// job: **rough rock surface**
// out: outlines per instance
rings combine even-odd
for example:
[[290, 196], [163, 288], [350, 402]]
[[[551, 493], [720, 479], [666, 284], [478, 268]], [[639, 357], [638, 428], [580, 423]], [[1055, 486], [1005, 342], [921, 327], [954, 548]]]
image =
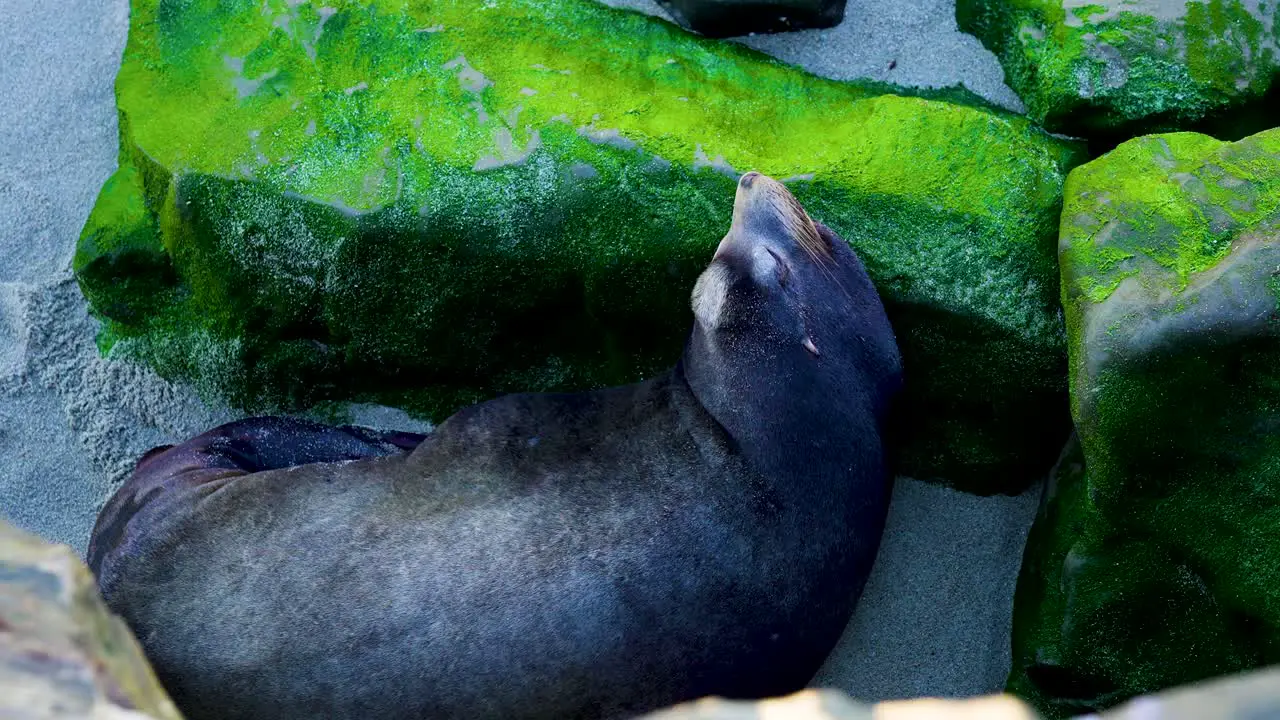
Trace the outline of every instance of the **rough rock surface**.
[[1008, 83], [1023, 98], [1030, 116], [1051, 130], [1083, 136], [1106, 135], [1129, 137], [1145, 132], [1190, 129], [1207, 121], [1218, 132], [1241, 134], [1239, 128], [1273, 126], [1275, 93], [1268, 97], [1280, 69], [1280, 3], [1261, 0], [957, 0], [957, 18], [961, 29], [977, 36], [1002, 62]]
[[0, 521], [0, 717], [15, 720], [181, 720], [181, 716], [159, 684], [128, 627], [104, 607], [92, 575], [70, 547], [50, 544]]
[[[926, 698], [866, 704], [856, 703], [839, 691], [823, 689], [805, 691], [784, 697], [751, 702], [709, 698], [672, 707], [644, 716], [641, 720], [1033, 720], [1039, 716], [1028, 706], [1010, 695], [994, 695], [963, 699]], [[1079, 716], [1078, 720], [1257, 720], [1280, 717], [1280, 671], [1280, 667], [1220, 678], [1134, 699], [1104, 713]]]
[[1015, 603], [1012, 689], [1054, 716], [1112, 705], [1131, 696], [1280, 661], [1280, 271], [1280, 128], [1231, 144], [1188, 132], [1139, 138], [1072, 172], [1067, 182], [1060, 251], [1069, 343], [1072, 409], [1080, 440], [1065, 451], [1029, 540]]
[[642, 720], [767, 720], [773, 718], [780, 720], [1035, 720], [1035, 713], [1023, 703], [1010, 696], [991, 696], [959, 700], [947, 700], [932, 698], [885, 702], [871, 705], [854, 702], [844, 693], [829, 689], [810, 689], [787, 696], [756, 701], [736, 701], [719, 698], [707, 698], [679, 705], [643, 716]]
[[1271, 668], [1190, 685], [1153, 695], [1139, 697], [1101, 715], [1104, 720], [1265, 720], [1280, 717], [1280, 668]]
[[976, 106], [885, 93], [889, 86], [834, 82], [804, 73], [739, 46], [697, 38], [660, 20], [576, 0], [514, 0], [478, 13], [471, 4], [445, 1], [316, 8], [285, 1], [171, 4], [134, 0], [130, 39], [117, 85], [122, 143], [120, 169], [106, 184], [82, 235], [75, 265], [82, 288], [106, 326], [99, 342], [253, 412], [352, 398], [400, 406], [437, 420], [466, 403], [506, 391], [575, 389], [634, 381], [674, 362], [690, 321], [688, 291], [728, 224], [736, 175], [749, 168], [787, 179], [804, 207], [855, 245], [882, 291], [899, 335], [909, 378], [899, 472], [987, 491], [1016, 490], [1048, 466], [1065, 433], [1064, 348], [1053, 248], [1063, 175], [1078, 160], [1078, 147], [1047, 135], [1024, 119]]
[[710, 37], [729, 37], [759, 32], [779, 32], [833, 27], [842, 21], [845, 9], [845, 0], [704, 0], [661, 0], [663, 4], [682, 25]]

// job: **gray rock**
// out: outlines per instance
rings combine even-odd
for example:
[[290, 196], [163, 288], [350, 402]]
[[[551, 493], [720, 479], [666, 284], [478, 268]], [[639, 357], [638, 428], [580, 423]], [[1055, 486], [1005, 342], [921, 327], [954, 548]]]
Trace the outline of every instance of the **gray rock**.
[[679, 705], [644, 716], [643, 720], [1035, 720], [1036, 715], [1026, 704], [1008, 695], [995, 695], [959, 700], [931, 698], [885, 702], [873, 706], [855, 702], [839, 691], [828, 689], [810, 689], [787, 696], [756, 701], [733, 701], [720, 698], [707, 698]]
[[1160, 694], [1139, 697], [1099, 716], [1085, 716], [1076, 720], [1088, 720], [1099, 717], [1105, 720], [1269, 720], [1280, 716], [1280, 667], [1276, 667], [1183, 687]]
[[789, 696], [753, 701], [728, 700], [716, 697], [706, 698], [674, 706], [644, 716], [638, 720], [756, 720], [774, 715], [794, 720], [872, 720], [871, 706], [855, 702], [839, 691], [810, 689]]
[[0, 521], [0, 717], [9, 720], [67, 720], [79, 718], [98, 720], [181, 720], [180, 714], [159, 684], [127, 625], [104, 608], [94, 578], [70, 547], [50, 544]]

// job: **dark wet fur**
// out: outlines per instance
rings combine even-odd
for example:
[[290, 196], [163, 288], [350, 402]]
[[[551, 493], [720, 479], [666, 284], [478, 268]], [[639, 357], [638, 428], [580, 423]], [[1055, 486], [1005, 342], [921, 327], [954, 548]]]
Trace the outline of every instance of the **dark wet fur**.
[[[818, 239], [830, 249], [825, 268], [805, 259], [812, 248], [791, 245], [779, 251], [792, 266], [789, 284], [762, 289], [743, 284], [741, 258], [729, 252], [731, 313], [714, 333], [695, 326], [682, 359], [672, 371], [640, 384], [590, 393], [508, 396], [462, 410], [427, 436], [381, 436], [278, 419], [244, 420], [148, 457], [101, 514], [89, 556], [108, 604], [134, 628], [162, 680], [189, 720], [256, 718], [618, 718], [710, 694], [741, 698], [783, 694], [802, 688], [837, 642], [870, 570], [887, 510], [888, 484], [881, 435], [886, 409], [901, 380], [893, 334], [863, 267], [845, 243], [820, 226]], [[799, 342], [807, 336], [823, 351], [815, 358]]]

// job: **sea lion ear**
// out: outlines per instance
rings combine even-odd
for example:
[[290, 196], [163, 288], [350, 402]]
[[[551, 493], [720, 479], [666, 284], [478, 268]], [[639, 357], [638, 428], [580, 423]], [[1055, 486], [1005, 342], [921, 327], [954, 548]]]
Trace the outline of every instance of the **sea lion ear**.
[[756, 285], [785, 284], [790, 275], [790, 269], [783, 257], [765, 244], [760, 244], [752, 249], [750, 274]]
[[820, 238], [830, 247], [834, 246], [837, 241], [842, 242], [844, 241], [833, 231], [821, 222], [814, 220], [813, 223], [818, 232]]
[[772, 257], [775, 263], [774, 268], [774, 275], [776, 280], [779, 285], [786, 286], [790, 278], [790, 267], [785, 260], [773, 249], [766, 246], [765, 249]]

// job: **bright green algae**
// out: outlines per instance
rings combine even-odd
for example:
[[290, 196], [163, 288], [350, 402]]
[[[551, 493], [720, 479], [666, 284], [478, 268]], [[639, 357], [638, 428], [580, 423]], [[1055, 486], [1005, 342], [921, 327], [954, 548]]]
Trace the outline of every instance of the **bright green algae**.
[[731, 43], [708, 42], [658, 20], [577, 0], [438, 1], [307, 4], [281, 1], [133, 0], [131, 32], [117, 86], [122, 138], [120, 169], [104, 188], [82, 236], [75, 264], [80, 284], [105, 326], [99, 343], [251, 411], [289, 410], [347, 398], [395, 404], [438, 420], [465, 403], [507, 391], [580, 389], [637, 380], [675, 362], [691, 320], [687, 297], [729, 222], [736, 172], [755, 169], [787, 181], [803, 205], [856, 246], [884, 295], [904, 352], [908, 378], [899, 469], [986, 492], [1017, 489], [1048, 464], [1065, 425], [1065, 351], [1053, 250], [1063, 177], [1080, 158], [1078, 146], [1051, 137], [1020, 118], [981, 107], [889, 93], [889, 86], [841, 83], [812, 76]]
[[1101, 134], [1122, 139], [1147, 132], [1193, 129], [1208, 121], [1218, 134], [1254, 124], [1249, 112], [1274, 118], [1277, 97], [1268, 95], [1280, 70], [1280, 2], [1269, 0], [1134, 0], [957, 0], [957, 17], [961, 30], [975, 35], [998, 56], [1010, 85], [1025, 101], [1029, 116], [1051, 130], [1092, 137]]
[[1187, 132], [1134, 139], [1068, 175], [1061, 229], [1062, 288], [1069, 338], [1072, 410], [1080, 439], [1065, 452], [1028, 543], [1015, 603], [1013, 664], [1009, 688], [1054, 717], [1106, 707], [1128, 697], [1280, 660], [1280, 298], [1280, 133], [1280, 128], [1231, 144]]

